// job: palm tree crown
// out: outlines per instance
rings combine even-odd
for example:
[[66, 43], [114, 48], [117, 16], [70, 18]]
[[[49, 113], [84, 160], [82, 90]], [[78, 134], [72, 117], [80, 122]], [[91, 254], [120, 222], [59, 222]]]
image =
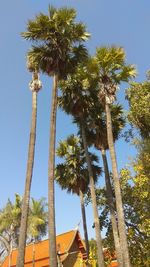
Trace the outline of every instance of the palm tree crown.
[[41, 13], [36, 16], [35, 20], [29, 20], [27, 26], [27, 31], [22, 33], [22, 36], [26, 39], [32, 41], [34, 44], [28, 54], [43, 72], [53, 76], [55, 72], [60, 77], [64, 77], [68, 72], [73, 72], [75, 66], [82, 60], [87, 57], [87, 51], [82, 43], [84, 41], [88, 39], [90, 35], [86, 30], [85, 24], [75, 22], [76, 15], [76, 11], [71, 8], [63, 8], [57, 9], [51, 6], [50, 6], [48, 15]]
[[[79, 191], [81, 190], [83, 194], [88, 190], [89, 180], [89, 176], [86, 161], [85, 153], [81, 142], [79, 138], [73, 135], [71, 135], [64, 141], [60, 142], [56, 152], [58, 156], [64, 160], [64, 162], [57, 165], [56, 170], [56, 181], [60, 184], [62, 189], [67, 189], [68, 193], [69, 192], [75, 193], [79, 195]], [[92, 153], [90, 153], [91, 163], [92, 161], [92, 167], [94, 175], [95, 181], [96, 182], [101, 172], [101, 168], [97, 165], [94, 163], [98, 163], [98, 159], [96, 155]]]
[[108, 104], [113, 102], [115, 100], [115, 96], [118, 86], [121, 82], [127, 82], [132, 78], [136, 76], [136, 73], [135, 66], [130, 64], [126, 64], [125, 56], [125, 52], [123, 48], [121, 47], [117, 47], [113, 46], [111, 47], [103, 47], [97, 48], [95, 58], [97, 62], [99, 70], [100, 93], [99, 95], [102, 100], [107, 101], [108, 101]]

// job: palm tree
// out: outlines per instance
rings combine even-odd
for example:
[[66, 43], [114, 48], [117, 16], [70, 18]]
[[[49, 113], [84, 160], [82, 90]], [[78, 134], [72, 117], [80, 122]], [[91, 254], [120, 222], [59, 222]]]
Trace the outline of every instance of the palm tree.
[[29, 87], [32, 93], [32, 110], [31, 123], [30, 136], [28, 152], [28, 159], [27, 164], [26, 177], [24, 195], [22, 203], [22, 207], [21, 222], [19, 240], [18, 254], [17, 261], [17, 267], [23, 267], [24, 265], [24, 258], [26, 241], [27, 223], [29, 209], [30, 193], [32, 179], [34, 160], [35, 149], [36, 131], [37, 111], [37, 94], [41, 88], [42, 86], [37, 69], [35, 69], [35, 66], [31, 58], [29, 59], [28, 57], [28, 69], [33, 72], [32, 76], [32, 80], [29, 84]]
[[18, 243], [19, 233], [18, 235], [20, 225], [21, 213], [21, 198], [17, 193], [15, 196], [15, 200], [14, 205], [9, 199], [6, 205], [0, 212], [0, 243], [1, 241], [4, 245], [7, 254], [11, 255], [11, 252], [13, 247], [17, 247]]
[[[67, 114], [71, 114], [75, 119], [79, 126], [86, 157], [87, 164], [89, 175], [90, 187], [93, 209], [96, 238], [98, 250], [97, 249], [98, 259], [98, 266], [104, 267], [104, 261], [102, 245], [102, 241], [100, 233], [100, 225], [98, 211], [97, 207], [95, 190], [93, 170], [92, 171], [91, 160], [89, 154], [85, 128], [86, 127], [85, 123], [85, 119], [88, 113], [89, 106], [93, 106], [93, 101], [92, 97], [89, 97], [89, 93], [88, 88], [95, 88], [95, 84], [97, 84], [97, 80], [95, 74], [92, 77], [91, 72], [92, 64], [89, 59], [86, 65], [78, 65], [76, 72], [72, 75], [68, 75], [67, 80], [60, 83], [61, 95], [58, 99], [59, 99], [59, 105]], [[91, 89], [91, 94], [93, 93]]]
[[[1, 237], [0, 239], [0, 243], [3, 243], [6, 248], [7, 254], [9, 254], [9, 266], [11, 266], [11, 256], [12, 248], [16, 248], [18, 246], [19, 238], [19, 230], [21, 219], [21, 211], [22, 199], [20, 195], [16, 194], [14, 203], [12, 203], [9, 199], [6, 205], [0, 212], [0, 233]], [[36, 241], [41, 239], [45, 234], [46, 236], [47, 228], [47, 212], [45, 208], [46, 206], [45, 202], [43, 198], [36, 200], [32, 198], [29, 208], [28, 222], [27, 225], [28, 225], [27, 230], [27, 243], [31, 243], [34, 239]]]
[[45, 211], [46, 206], [45, 199], [43, 198], [36, 200], [33, 198], [32, 197], [30, 205], [30, 209], [28, 219], [28, 238], [28, 242], [33, 243], [33, 251], [32, 266], [34, 267], [35, 265], [35, 242], [39, 241], [42, 237], [46, 235], [47, 231], [47, 227], [48, 219], [47, 221], [48, 216], [46, 209]]
[[56, 244], [55, 215], [54, 190], [54, 179], [55, 157], [55, 146], [56, 124], [57, 97], [58, 87], [58, 80], [65, 78], [68, 72], [73, 72], [78, 62], [82, 60], [87, 57], [87, 52], [85, 48], [81, 43], [88, 39], [89, 35], [86, 31], [86, 28], [84, 24], [75, 22], [76, 14], [76, 10], [69, 8], [63, 8], [57, 9], [51, 6], [49, 9], [49, 16], [42, 13], [36, 16], [35, 20], [29, 20], [27, 26], [27, 31], [22, 34], [23, 37], [35, 43], [32, 48], [29, 54], [34, 60], [38, 65], [40, 70], [50, 76], [53, 76], [52, 105], [51, 109], [50, 126], [49, 154], [48, 175], [48, 190], [49, 224], [49, 240], [50, 244], [49, 248], [50, 260], [50, 266], [57, 267]]
[[[84, 201], [84, 195], [87, 191], [89, 186], [89, 177], [87, 168], [86, 163], [85, 153], [80, 140], [79, 138], [73, 135], [71, 135], [64, 141], [60, 142], [56, 152], [58, 156], [64, 160], [64, 162], [60, 164], [57, 165], [56, 170], [56, 181], [60, 185], [62, 189], [67, 189], [67, 192], [77, 194], [80, 198], [82, 216], [84, 233], [85, 242], [87, 255], [87, 260], [89, 257], [89, 252], [88, 235], [87, 230], [85, 210]], [[101, 171], [101, 170], [98, 166], [93, 163], [97, 163], [98, 161], [97, 156], [92, 153], [90, 156], [92, 163], [92, 167], [94, 175], [94, 181], [96, 182]]]
[[121, 82], [127, 82], [136, 75], [135, 67], [132, 65], [127, 65], [125, 61], [125, 53], [122, 47], [101, 47], [97, 48], [96, 55], [96, 59], [99, 70], [99, 80], [100, 84], [99, 95], [100, 103], [104, 105], [106, 114], [107, 132], [108, 143], [111, 159], [114, 185], [116, 201], [116, 205], [118, 218], [118, 225], [120, 240], [121, 245], [123, 254], [124, 264], [125, 267], [130, 267], [130, 261], [126, 233], [124, 216], [120, 184], [115, 150], [114, 143], [112, 125], [112, 121], [110, 109], [111, 104], [115, 101], [116, 93], [118, 86]]
[[[95, 145], [96, 149], [100, 150], [101, 151], [104, 169], [105, 176], [106, 192], [107, 200], [110, 212], [112, 227], [115, 246], [116, 253], [117, 255], [117, 259], [120, 265], [118, 266], [123, 266], [122, 253], [120, 242], [119, 238], [118, 229], [116, 214], [116, 204], [115, 204], [110, 178], [106, 152], [107, 149], [108, 151], [107, 131], [106, 122], [106, 116], [103, 108], [101, 107], [100, 109], [98, 101], [95, 99], [94, 103], [95, 103], [94, 107], [91, 109], [86, 121], [87, 126], [86, 131], [88, 143], [93, 144]], [[115, 142], [119, 137], [120, 133], [125, 124], [125, 120], [123, 116], [123, 111], [121, 106], [119, 105], [112, 105], [111, 108], [113, 127], [113, 137]]]

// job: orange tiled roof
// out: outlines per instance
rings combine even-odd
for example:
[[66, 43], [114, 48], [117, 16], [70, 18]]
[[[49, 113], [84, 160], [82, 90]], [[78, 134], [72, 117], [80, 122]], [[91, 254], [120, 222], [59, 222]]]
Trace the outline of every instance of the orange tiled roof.
[[[66, 257], [70, 247], [78, 233], [78, 235], [79, 235], [78, 231], [75, 231], [74, 230], [58, 235], [56, 238], [56, 240], [57, 248], [62, 255], [61, 257], [61, 261], [63, 261]], [[39, 261], [42, 259], [48, 259], [49, 257], [49, 243], [48, 238], [47, 240], [41, 241], [40, 241], [37, 243], [35, 243], [35, 261]], [[25, 263], [27, 263], [32, 262], [33, 252], [33, 244], [31, 244], [26, 246], [25, 257]], [[11, 266], [15, 266], [16, 264], [16, 262], [18, 250], [13, 250], [12, 253], [11, 262]], [[1, 266], [4, 267], [8, 267], [8, 257], [7, 257]]]
[[117, 261], [112, 261], [110, 266], [108, 267], [118, 267], [118, 265]]

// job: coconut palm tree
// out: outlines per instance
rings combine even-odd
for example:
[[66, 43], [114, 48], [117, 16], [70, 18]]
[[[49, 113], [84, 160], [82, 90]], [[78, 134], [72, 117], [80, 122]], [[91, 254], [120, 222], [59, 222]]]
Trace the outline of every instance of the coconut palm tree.
[[[17, 247], [18, 246], [19, 238], [19, 230], [21, 219], [21, 211], [22, 199], [20, 195], [16, 194], [14, 203], [12, 203], [9, 199], [6, 205], [0, 212], [0, 233], [1, 237], [0, 239], [0, 243], [3, 243], [6, 251], [8, 252], [4, 254], [9, 254], [9, 266], [11, 266], [11, 255], [12, 249]], [[27, 243], [32, 243], [34, 239], [34, 241], [40, 240], [45, 234], [46, 236], [47, 228], [47, 215], [46, 206], [45, 202], [43, 198], [38, 200], [36, 200], [32, 198], [30, 204], [29, 209], [27, 233]]]
[[18, 252], [17, 263], [17, 267], [23, 267], [24, 265], [24, 257], [26, 241], [27, 226], [27, 222], [29, 209], [30, 193], [32, 178], [34, 161], [35, 147], [36, 135], [36, 131], [37, 111], [37, 95], [42, 86], [42, 84], [39, 78], [39, 74], [30, 56], [30, 60], [28, 57], [28, 62], [27, 62], [29, 71], [32, 71], [32, 80], [29, 84], [29, 87], [32, 93], [32, 112], [31, 121], [30, 136], [28, 152], [28, 159], [27, 164], [26, 177], [24, 193], [22, 204], [21, 224], [20, 228], [19, 243]]
[[18, 243], [19, 233], [20, 222], [21, 216], [21, 198], [17, 193], [15, 196], [15, 200], [14, 205], [9, 199], [6, 205], [0, 212], [0, 243], [1, 241], [4, 245], [8, 255], [12, 254], [11, 253], [12, 247], [17, 247]]
[[90, 35], [86, 32], [86, 28], [84, 24], [75, 22], [76, 15], [76, 11], [71, 8], [63, 8], [57, 9], [51, 6], [50, 6], [48, 15], [41, 13], [36, 16], [35, 20], [29, 20], [27, 26], [27, 31], [21, 34], [24, 38], [30, 40], [34, 44], [28, 55], [31, 56], [38, 65], [41, 71], [49, 76], [53, 76], [52, 104], [51, 108], [50, 129], [49, 154], [48, 175], [48, 186], [49, 220], [49, 240], [50, 244], [49, 248], [50, 258], [50, 266], [57, 267], [56, 244], [55, 215], [54, 190], [54, 179], [55, 157], [55, 145], [56, 123], [57, 98], [58, 86], [58, 80], [65, 78], [68, 72], [73, 72], [78, 62], [79, 62], [87, 57], [87, 52], [85, 48], [82, 44], [82, 42], [88, 39]]
[[[89, 252], [88, 235], [87, 230], [85, 210], [84, 201], [84, 195], [87, 191], [89, 187], [89, 179], [88, 170], [86, 164], [86, 159], [85, 154], [81, 140], [77, 137], [73, 135], [70, 135], [65, 141], [61, 141], [56, 151], [57, 155], [64, 160], [63, 163], [57, 165], [56, 170], [56, 181], [60, 185], [62, 189], [67, 189], [67, 192], [77, 194], [80, 198], [82, 216], [84, 233], [85, 242], [87, 255], [87, 260], [89, 257]], [[92, 164], [92, 168], [94, 175], [94, 181], [96, 182], [100, 174], [101, 170], [98, 166], [93, 163], [98, 163], [98, 159], [95, 154], [91, 154], [90, 152], [90, 156]]]
[[[59, 105], [67, 114], [71, 114], [75, 119], [78, 123], [80, 130], [84, 148], [85, 152], [88, 170], [89, 173], [90, 187], [92, 202], [93, 207], [94, 219], [96, 238], [98, 250], [97, 252], [98, 256], [98, 266], [103, 267], [104, 265], [104, 260], [102, 246], [102, 241], [100, 233], [100, 225], [98, 212], [97, 207], [93, 172], [91, 164], [91, 160], [89, 155], [88, 146], [86, 138], [85, 123], [85, 119], [88, 113], [89, 106], [93, 106], [93, 99], [89, 94], [88, 88], [95, 88], [95, 84], [97, 84], [96, 76], [94, 71], [92, 76], [91, 74], [91, 70], [93, 66], [93, 62], [90, 62], [90, 58], [86, 65], [84, 64], [78, 65], [76, 72], [72, 75], [68, 75], [67, 80], [60, 83], [61, 95], [58, 99], [59, 101]], [[91, 95], [94, 93], [91, 89]]]
[[[88, 117], [86, 119], [86, 131], [88, 143], [93, 144], [96, 148], [97, 149], [101, 151], [102, 158], [103, 162], [105, 178], [106, 190], [107, 202], [109, 207], [111, 219], [113, 233], [116, 253], [117, 255], [117, 259], [120, 265], [118, 266], [123, 266], [122, 253], [119, 237], [116, 213], [116, 205], [114, 201], [114, 199], [110, 178], [108, 164], [107, 159], [106, 152], [109, 148], [108, 147], [107, 134], [106, 119], [106, 115], [103, 108], [101, 107], [100, 109], [98, 101], [95, 98], [95, 103], [94, 107], [90, 110]], [[123, 111], [121, 106], [117, 104], [118, 105], [113, 105], [111, 106], [111, 110], [113, 126], [113, 136], [115, 142], [119, 137], [121, 131], [125, 124], [125, 119], [123, 115]]]
[[114, 185], [116, 201], [116, 205], [118, 218], [118, 225], [120, 240], [121, 245], [123, 254], [124, 264], [125, 267], [130, 267], [130, 261], [126, 233], [124, 216], [122, 200], [121, 193], [117, 163], [113, 137], [112, 122], [110, 107], [113, 102], [115, 101], [116, 97], [116, 93], [118, 86], [121, 82], [127, 82], [136, 75], [135, 67], [132, 65], [127, 65], [125, 59], [125, 53], [122, 47], [101, 47], [97, 48], [96, 55], [96, 59], [99, 70], [99, 84], [100, 82], [99, 91], [99, 95], [100, 103], [104, 105], [106, 114], [107, 132], [108, 143], [111, 159]]
[[34, 267], [35, 265], [35, 242], [39, 241], [42, 237], [46, 235], [47, 231], [48, 215], [46, 210], [46, 206], [45, 199], [43, 198], [36, 200], [33, 198], [32, 197], [30, 205], [30, 209], [28, 219], [28, 227], [27, 231], [28, 235], [28, 242], [33, 244], [32, 266]]
[[28, 227], [27, 231], [28, 237], [28, 242], [30, 242], [31, 243], [33, 239], [36, 242], [42, 239], [42, 237], [46, 235], [47, 231], [48, 218], [48, 214], [46, 209], [47, 205], [44, 198], [38, 199], [40, 200], [35, 200], [33, 197], [31, 200], [29, 213], [28, 220]]

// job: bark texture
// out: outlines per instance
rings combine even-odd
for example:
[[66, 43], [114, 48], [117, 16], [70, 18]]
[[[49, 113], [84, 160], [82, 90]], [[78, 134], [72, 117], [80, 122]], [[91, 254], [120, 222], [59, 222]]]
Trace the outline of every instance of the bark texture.
[[82, 192], [81, 189], [79, 193], [80, 197], [81, 209], [82, 217], [83, 225], [84, 235], [86, 250], [87, 255], [87, 259], [89, 259], [89, 248], [88, 235], [87, 228], [86, 217], [85, 208], [84, 201], [84, 197]]
[[107, 134], [109, 149], [111, 158], [112, 168], [113, 177], [114, 183], [115, 194], [116, 200], [116, 205], [118, 220], [118, 227], [120, 239], [120, 242], [122, 250], [124, 265], [124, 267], [131, 267], [129, 255], [127, 239], [126, 232], [124, 215], [123, 206], [122, 200], [120, 183], [119, 178], [117, 163], [115, 150], [113, 138], [112, 129], [112, 123], [110, 109], [109, 104], [106, 103], [106, 107], [105, 105], [106, 110], [107, 128]]
[[112, 225], [112, 229], [113, 233], [115, 247], [117, 258], [117, 262], [118, 260], [119, 267], [123, 267], [123, 259], [122, 254], [119, 237], [118, 228], [115, 211], [115, 207], [113, 198], [113, 194], [110, 179], [108, 165], [106, 154], [106, 152], [103, 148], [101, 151], [103, 163], [105, 176], [106, 192], [107, 196], [107, 200], [110, 212], [111, 221]]
[[30, 138], [29, 143], [28, 156], [27, 169], [26, 176], [25, 189], [22, 206], [22, 211], [21, 222], [19, 238], [19, 243], [18, 252], [17, 263], [16, 267], [24, 267], [24, 261], [25, 253], [26, 241], [27, 223], [29, 207], [30, 195], [31, 184], [33, 171], [34, 157], [35, 149], [36, 133], [36, 129], [37, 109], [37, 92], [35, 91], [33, 91], [32, 96], [32, 114], [31, 123]]
[[90, 182], [90, 189], [92, 202], [94, 218], [95, 230], [96, 237], [97, 249], [98, 263], [98, 267], [104, 267], [104, 260], [102, 244], [102, 240], [100, 232], [100, 225], [98, 212], [96, 199], [95, 188], [93, 176], [93, 174], [90, 157], [89, 155], [87, 143], [85, 131], [85, 128], [82, 120], [81, 124], [81, 128], [83, 143], [85, 151], [87, 164], [89, 174]]
[[49, 149], [49, 153], [48, 172], [48, 218], [49, 230], [48, 228], [49, 236], [49, 250], [50, 262], [50, 266], [57, 267], [57, 261], [56, 242], [56, 235], [55, 216], [55, 206], [54, 187], [54, 179], [55, 159], [55, 149], [56, 129], [56, 125], [57, 105], [57, 93], [58, 89], [57, 86], [58, 82], [58, 78], [57, 75], [54, 75], [53, 84], [52, 99], [52, 103], [50, 119], [50, 132]]

